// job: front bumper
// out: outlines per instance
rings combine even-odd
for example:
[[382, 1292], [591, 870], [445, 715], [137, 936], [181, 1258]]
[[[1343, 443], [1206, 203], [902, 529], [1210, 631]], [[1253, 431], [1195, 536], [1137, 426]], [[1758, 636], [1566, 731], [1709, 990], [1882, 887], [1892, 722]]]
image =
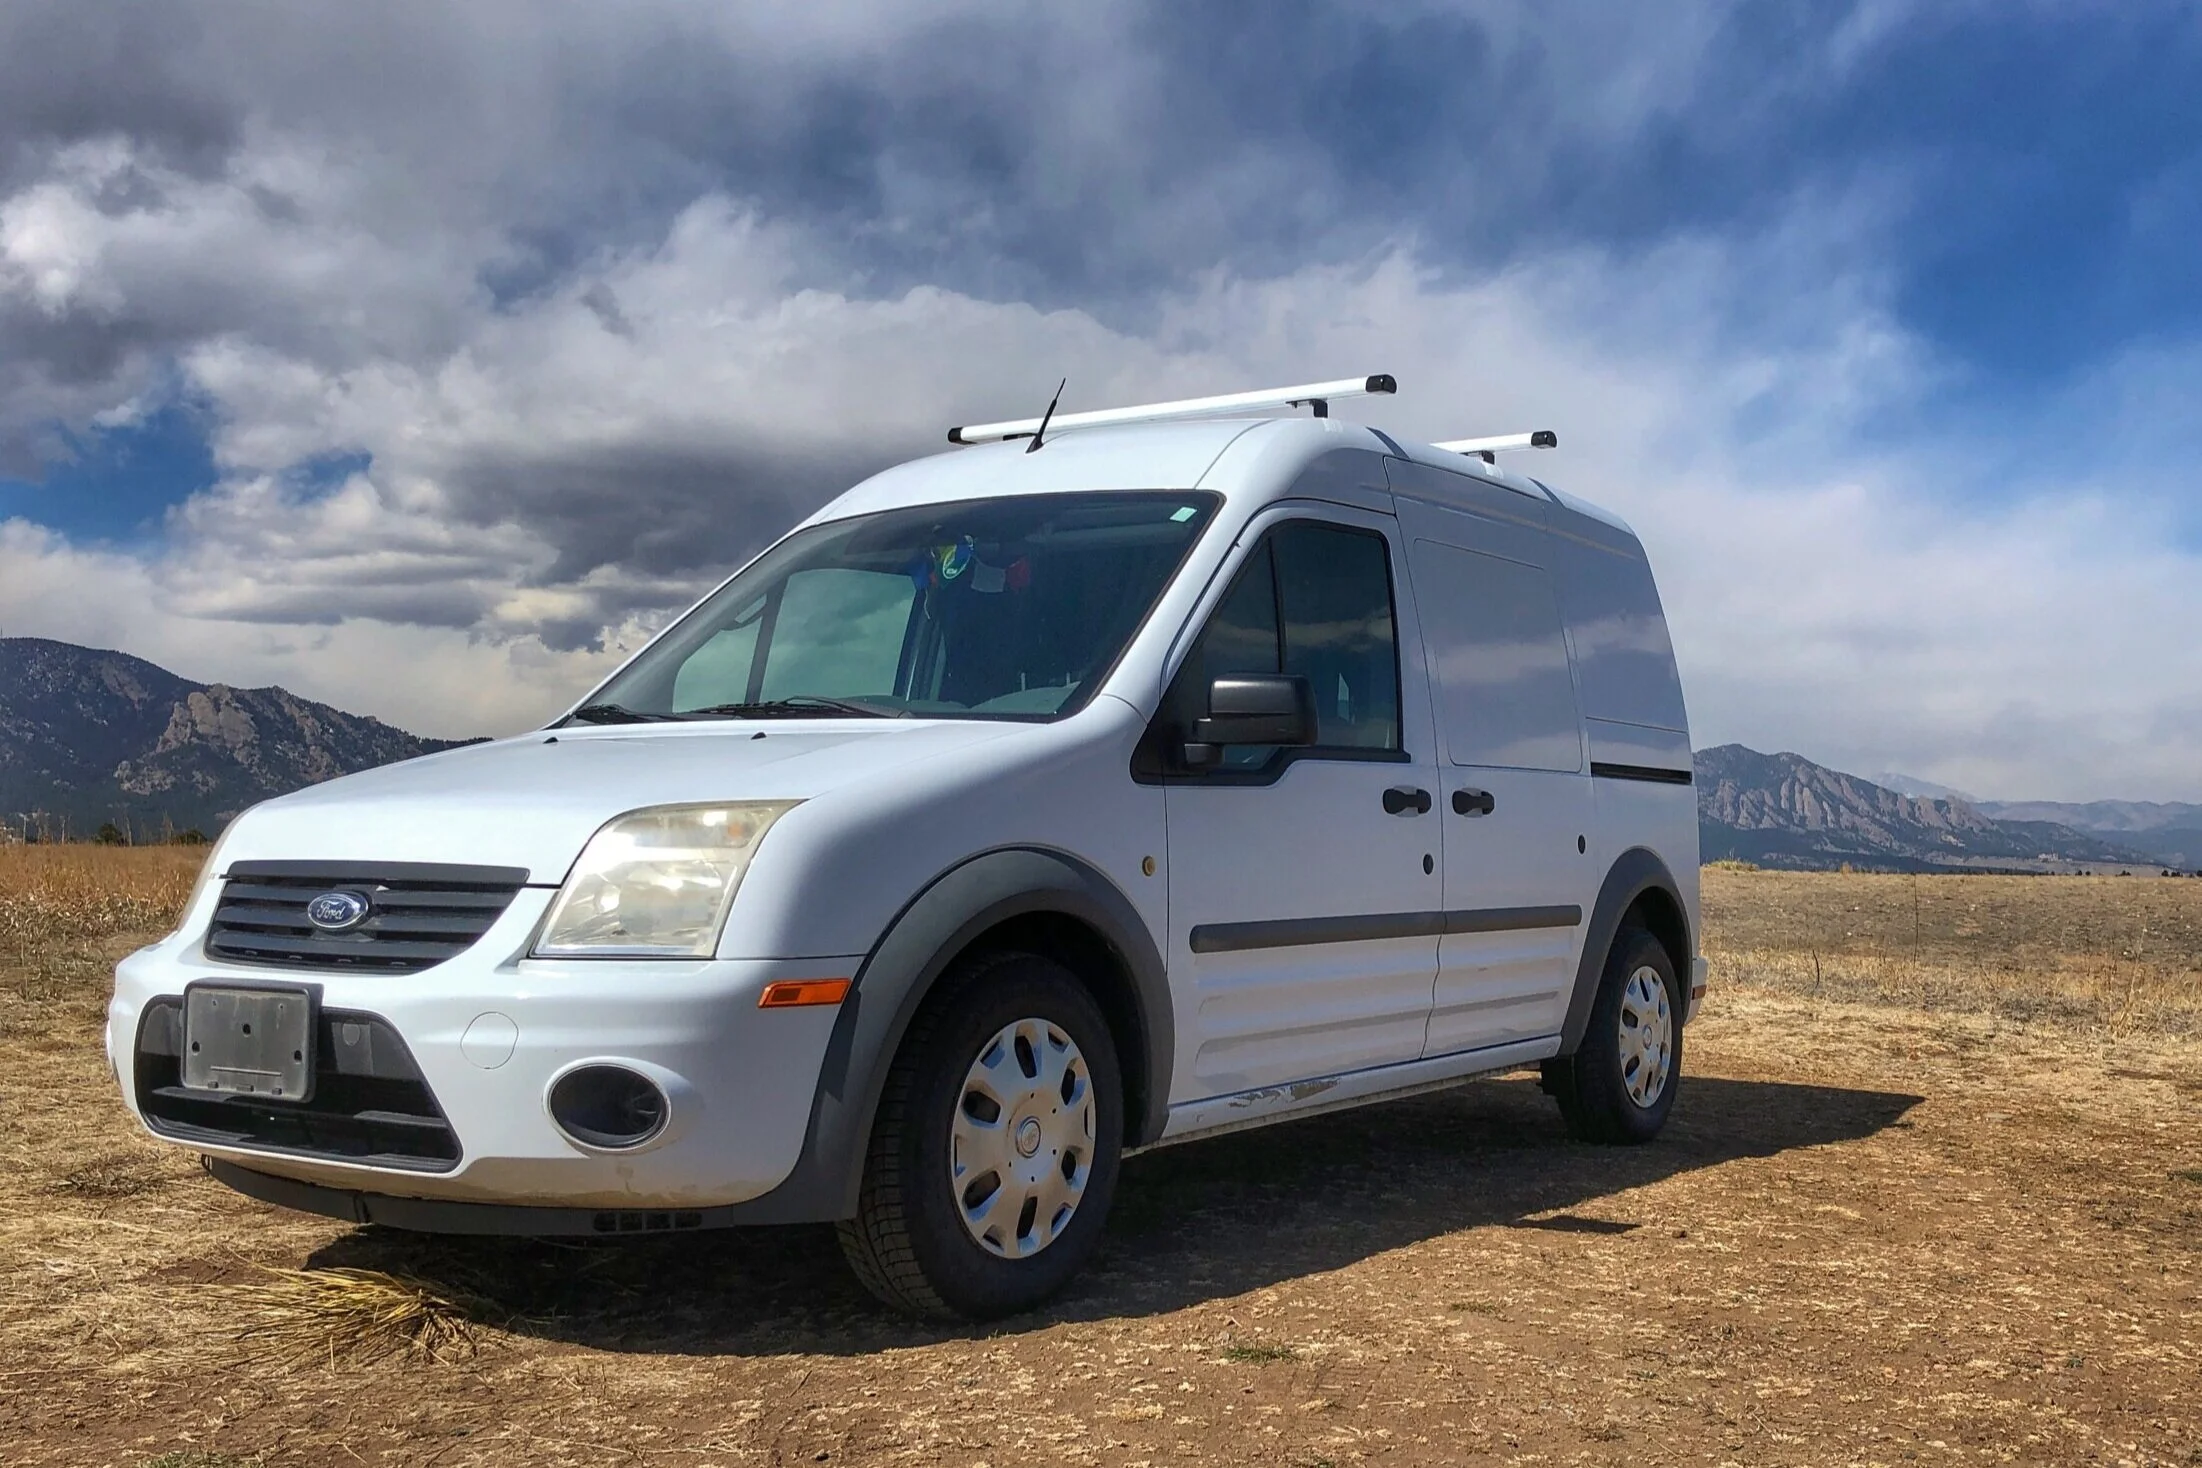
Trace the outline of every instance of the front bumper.
[[[787, 1178], [801, 1156], [823, 1061], [839, 1010], [830, 1006], [760, 1010], [760, 991], [776, 979], [849, 977], [858, 958], [775, 961], [542, 961], [523, 956], [552, 893], [525, 888], [480, 941], [458, 956], [417, 973], [299, 970], [208, 961], [194, 931], [142, 950], [120, 963], [106, 1028], [108, 1053], [130, 1109], [153, 1135], [264, 1177], [287, 1179], [349, 1194], [539, 1208], [646, 1210], [716, 1209], [761, 1197]], [[374, 1018], [394, 1032], [449, 1128], [455, 1159], [352, 1158], [319, 1147], [314, 1128], [260, 1129], [267, 1142], [224, 1140], [218, 1128], [181, 1127], [142, 1104], [139, 1046], [164, 1023], [163, 1010], [195, 982], [311, 985], [325, 1014]], [[668, 1122], [648, 1143], [630, 1150], [597, 1150], [568, 1139], [551, 1121], [546, 1095], [557, 1076], [583, 1062], [616, 1062], [654, 1077], [671, 1100]]]
[[1689, 991], [1684, 1020], [1685, 1025], [1694, 1021], [1698, 1014], [1708, 987], [1709, 973], [1709, 962], [1703, 955], [1692, 960]]

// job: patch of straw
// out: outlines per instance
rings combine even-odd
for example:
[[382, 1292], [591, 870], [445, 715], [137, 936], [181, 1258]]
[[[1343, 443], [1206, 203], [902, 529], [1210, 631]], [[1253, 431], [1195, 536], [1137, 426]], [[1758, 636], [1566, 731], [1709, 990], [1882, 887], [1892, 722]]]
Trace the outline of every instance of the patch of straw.
[[380, 1271], [349, 1268], [264, 1269], [265, 1280], [229, 1289], [244, 1317], [236, 1332], [239, 1341], [272, 1345], [295, 1365], [319, 1361], [369, 1363], [398, 1355], [417, 1362], [443, 1363], [472, 1358], [478, 1348], [474, 1317], [484, 1303], [466, 1296], [452, 1297], [419, 1280]]
[[205, 848], [177, 847], [118, 848], [84, 845], [0, 845], [0, 954], [28, 952], [124, 933], [156, 933], [172, 927], [206, 857]]
[[100, 1199], [117, 1199], [137, 1196], [163, 1186], [170, 1178], [141, 1157], [113, 1156], [93, 1159], [49, 1184], [47, 1191]]

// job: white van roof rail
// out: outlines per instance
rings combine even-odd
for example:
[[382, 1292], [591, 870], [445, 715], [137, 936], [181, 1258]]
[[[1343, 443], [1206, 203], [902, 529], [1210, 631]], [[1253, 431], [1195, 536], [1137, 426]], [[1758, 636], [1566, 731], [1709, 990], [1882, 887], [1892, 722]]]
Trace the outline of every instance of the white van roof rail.
[[[1044, 420], [1050, 432], [1080, 427], [1155, 421], [1177, 418], [1311, 405], [1316, 417], [1327, 417], [1329, 399], [1397, 392], [1396, 379], [1387, 373], [1370, 376], [1216, 396], [1059, 415]], [[1039, 431], [1044, 419], [1035, 418], [949, 428], [947, 438], [954, 445], [1029, 437]]]
[[1557, 448], [1557, 434], [1551, 430], [1538, 430], [1530, 432], [1457, 440], [1433, 444], [1435, 449], [1480, 457], [1487, 463], [1495, 462], [1496, 453], [1519, 450]]

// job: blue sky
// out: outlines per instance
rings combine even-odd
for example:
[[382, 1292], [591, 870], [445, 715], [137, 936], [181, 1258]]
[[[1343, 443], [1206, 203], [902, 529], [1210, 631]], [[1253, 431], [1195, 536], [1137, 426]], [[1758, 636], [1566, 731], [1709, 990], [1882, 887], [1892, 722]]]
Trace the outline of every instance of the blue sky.
[[1901, 768], [1993, 795], [2202, 795], [2202, 665], [2172, 628], [2202, 618], [2194, 398], [2202, 333], [2202, 14], [2179, 4], [1465, 4], [1206, 6], [727, 7], [637, 4], [613, 12], [174, 5], [157, 14], [34, 0], [0, 18], [0, 629], [121, 646], [200, 678], [275, 682], [437, 734], [520, 728], [550, 712], [737, 556], [868, 469], [935, 446], [941, 424], [1019, 410], [1064, 374], [1077, 404], [1389, 369], [1405, 390], [1371, 420], [1431, 437], [1528, 425], [1563, 431], [1547, 476], [1630, 514], [1661, 564], [1701, 743], [1730, 738], [1868, 769]]

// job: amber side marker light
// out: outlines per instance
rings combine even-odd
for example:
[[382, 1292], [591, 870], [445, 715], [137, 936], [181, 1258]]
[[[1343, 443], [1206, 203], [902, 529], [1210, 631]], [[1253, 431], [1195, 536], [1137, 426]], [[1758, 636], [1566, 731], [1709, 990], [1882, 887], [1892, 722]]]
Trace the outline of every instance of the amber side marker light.
[[773, 981], [764, 988], [759, 1001], [759, 1008], [774, 1008], [838, 1004], [843, 1001], [853, 982], [847, 978]]

